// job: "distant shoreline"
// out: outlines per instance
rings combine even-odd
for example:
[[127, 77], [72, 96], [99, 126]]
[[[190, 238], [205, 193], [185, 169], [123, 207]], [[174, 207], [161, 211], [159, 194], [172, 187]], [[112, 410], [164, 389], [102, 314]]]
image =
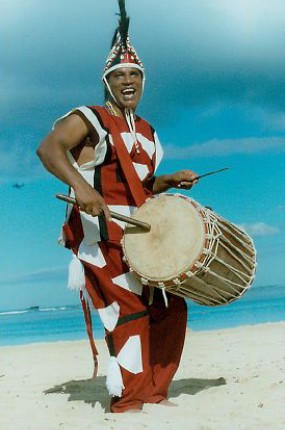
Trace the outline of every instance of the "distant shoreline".
[[[72, 341], [83, 340], [87, 338], [86, 330], [82, 310], [80, 304], [51, 307], [32, 306], [26, 309], [0, 312], [0, 346], [35, 344], [45, 342]], [[285, 320], [285, 287], [279, 286], [269, 286], [249, 291], [242, 297], [230, 304], [212, 307], [198, 305], [192, 301], [188, 300], [188, 327], [194, 331], [205, 331], [259, 324], [271, 322], [281, 322]], [[104, 339], [104, 329], [97, 312], [92, 312], [94, 339]]]
[[[285, 284], [274, 284], [270, 285], [266, 285], [252, 286], [246, 291], [242, 297], [236, 300], [238, 301], [242, 299], [247, 301], [264, 299], [265, 297], [274, 298], [285, 298]], [[81, 306], [78, 298], [78, 303], [66, 304], [54, 305], [56, 304], [49, 304], [45, 305], [41, 304], [36, 304], [24, 307], [18, 308], [12, 308], [0, 309], [0, 316], [7, 314], [28, 312], [33, 311], [39, 311], [41, 312], [51, 310], [64, 310], [67, 308], [80, 308]], [[195, 303], [191, 301], [189, 302]]]

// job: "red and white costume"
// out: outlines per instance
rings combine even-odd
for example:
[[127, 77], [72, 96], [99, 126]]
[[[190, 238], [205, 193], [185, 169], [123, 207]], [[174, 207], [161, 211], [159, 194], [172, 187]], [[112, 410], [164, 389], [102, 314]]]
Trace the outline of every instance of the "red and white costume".
[[[85, 289], [95, 309], [97, 309], [106, 331], [106, 341], [110, 352], [112, 365], [120, 366], [122, 381], [121, 387], [114, 388], [112, 369], [107, 377], [107, 385], [112, 396], [111, 408], [112, 412], [122, 412], [128, 409], [139, 408], [145, 403], [157, 403], [166, 398], [170, 383], [178, 367], [183, 347], [187, 316], [185, 299], [169, 294], [167, 308], [160, 290], [155, 290], [153, 303], [149, 306], [149, 288], [144, 286], [133, 275], [124, 261], [120, 241], [125, 223], [114, 220], [108, 224], [103, 217], [95, 217], [79, 211], [77, 206], [68, 205], [67, 216], [63, 229], [62, 241], [64, 245], [72, 250], [84, 266]], [[120, 166], [116, 151], [116, 144], [111, 133], [110, 118], [115, 121], [136, 171], [145, 189], [147, 195], [151, 195], [151, 191], [147, 189], [162, 158], [162, 150], [155, 131], [148, 123], [136, 116], [135, 127], [137, 140], [136, 145], [125, 119], [111, 115], [104, 107], [81, 107], [71, 112], [79, 115], [88, 126], [91, 135], [95, 128], [99, 136], [99, 142], [94, 149], [94, 161], [78, 166], [70, 154], [70, 160], [83, 177], [102, 195], [110, 209], [130, 217], [135, 208], [135, 204]]]

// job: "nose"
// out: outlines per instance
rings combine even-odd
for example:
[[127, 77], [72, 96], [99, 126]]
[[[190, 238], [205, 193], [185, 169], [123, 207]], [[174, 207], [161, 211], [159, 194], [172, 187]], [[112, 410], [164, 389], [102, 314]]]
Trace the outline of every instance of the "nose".
[[125, 85], [129, 85], [133, 82], [133, 78], [131, 74], [132, 73], [126, 73], [125, 77], [124, 82]]

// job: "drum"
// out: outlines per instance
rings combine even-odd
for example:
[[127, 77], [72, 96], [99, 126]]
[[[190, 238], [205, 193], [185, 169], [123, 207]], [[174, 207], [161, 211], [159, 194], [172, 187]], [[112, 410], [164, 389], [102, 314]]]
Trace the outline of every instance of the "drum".
[[143, 284], [152, 287], [157, 287], [182, 297], [189, 298], [202, 305], [213, 306], [227, 304], [239, 298], [250, 286], [254, 278], [256, 266], [256, 253], [252, 240], [243, 230], [227, 221], [211, 210], [200, 205], [192, 199], [178, 194], [163, 194], [150, 198], [139, 208], [133, 213], [133, 218], [149, 223], [151, 227], [151, 232], [145, 232], [135, 226], [127, 224], [124, 233], [122, 244], [125, 260], [133, 273]]

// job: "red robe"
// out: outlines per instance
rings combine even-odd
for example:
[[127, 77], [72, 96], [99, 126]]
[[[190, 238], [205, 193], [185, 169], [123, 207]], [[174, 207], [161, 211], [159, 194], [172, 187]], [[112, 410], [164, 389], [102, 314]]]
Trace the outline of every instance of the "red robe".
[[[120, 367], [123, 385], [122, 392], [110, 389], [112, 395], [111, 408], [112, 412], [123, 412], [129, 409], [140, 409], [144, 403], [157, 403], [166, 398], [169, 386], [178, 367], [184, 343], [187, 315], [186, 304], [183, 298], [168, 294], [168, 307], [166, 307], [160, 289], [155, 289], [153, 303], [149, 306], [149, 288], [145, 286], [132, 274], [124, 261], [120, 240], [123, 234], [124, 224], [115, 220], [107, 224], [103, 217], [95, 218], [80, 212], [77, 207], [69, 206], [63, 231], [65, 246], [72, 249], [84, 266], [85, 288], [94, 307], [98, 311], [105, 328], [107, 345], [111, 356]], [[130, 216], [136, 206], [119, 163], [111, 133], [110, 115], [106, 109], [97, 107], [82, 107], [75, 111], [83, 118], [92, 133], [93, 126], [99, 135], [99, 142], [95, 149], [94, 161], [80, 168], [74, 164], [85, 178], [104, 198], [110, 209]], [[116, 122], [135, 168], [144, 186], [147, 195], [152, 194], [146, 187], [151, 181], [161, 158], [162, 151], [154, 129], [142, 118], [136, 117], [136, 128], [137, 144], [134, 143], [126, 121], [122, 118], [111, 116]], [[109, 375], [111, 386], [113, 376]]]

